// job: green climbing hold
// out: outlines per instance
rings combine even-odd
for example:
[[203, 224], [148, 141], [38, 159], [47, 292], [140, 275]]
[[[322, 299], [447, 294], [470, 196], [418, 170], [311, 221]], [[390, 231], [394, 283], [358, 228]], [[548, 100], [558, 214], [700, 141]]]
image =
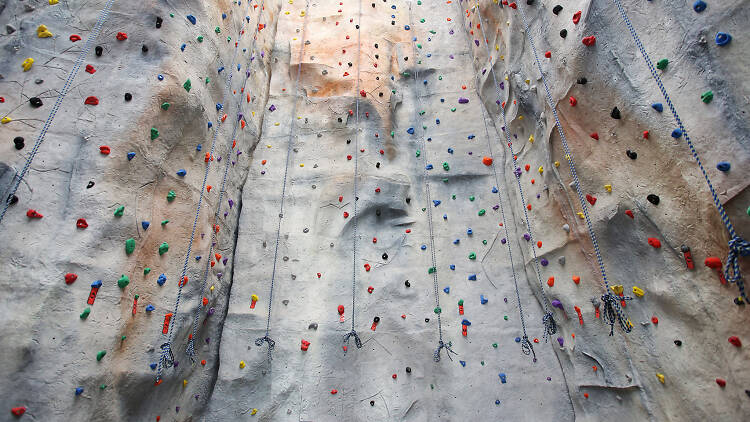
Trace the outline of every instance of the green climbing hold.
[[449, 164], [447, 162], [443, 162], [442, 164], [443, 168], [445, 171], [449, 171], [450, 169]]
[[[176, 192], [175, 194], [174, 190], [170, 190], [168, 193], [166, 198], [168, 202], [172, 202], [176, 197]], [[162, 224], [164, 224], [163, 222]]]
[[443, 80], [441, 79], [443, 78], [441, 74], [438, 78], [439, 80]]
[[201, 36], [198, 36], [197, 39], [198, 42], [201, 43], [202, 43], [204, 38], [201, 34]]
[[427, 31], [434, 35], [435, 33], [436, 35], [436, 31], [432, 30]]
[[169, 220], [163, 220], [161, 223], [162, 226], [164, 226], [169, 223]]
[[448, 183], [449, 179], [447, 178], [443, 178], [442, 181], [444, 183]]
[[101, 360], [106, 354], [107, 353], [106, 350], [102, 350], [98, 352], [96, 357], [97, 361], [101, 361]]
[[168, 110], [171, 104], [168, 102], [164, 102], [161, 104], [161, 108], [166, 111], [167, 110]]
[[173, 15], [175, 14], [171, 13], [168, 15], [173, 18], [175, 16]]
[[450, 110], [453, 112], [457, 111], [456, 110], [456, 107], [452, 107]]
[[105, 384], [101, 384], [99, 388], [102, 390], [106, 389], [107, 387], [107, 385]]
[[475, 199], [475, 198], [473, 195], [469, 197], [470, 202], [471, 201], [474, 201]]
[[150, 131], [150, 136], [151, 140], [154, 140], [159, 137], [159, 131], [155, 128], [152, 127]]
[[[410, 77], [410, 73], [408, 71], [404, 71], [402, 74], [403, 77]], [[395, 94], [395, 91], [394, 92]]]
[[82, 313], [80, 315], [80, 319], [84, 319], [85, 320], [89, 315], [91, 311], [90, 307], [86, 307]]
[[125, 206], [121, 206], [117, 207], [114, 213], [115, 218], [116, 217], [120, 217], [123, 216]]
[[392, 138], [395, 136], [395, 132], [393, 131], [392, 132], [391, 130], [390, 135]]
[[132, 254], [135, 248], [135, 240], [134, 238], [130, 238], [126, 240], [125, 245], [125, 249], [127, 254]]
[[215, 30], [215, 33], [219, 34], [221, 31], [219, 26], [216, 26], [214, 32]]
[[206, 77], [205, 79], [205, 83], [207, 86], [210, 82], [211, 81], [209, 77]]
[[421, 156], [421, 152], [422, 151], [418, 150], [416, 152], [416, 157], [420, 157]]
[[434, 308], [434, 313], [439, 314], [442, 312], [441, 308], [439, 306]]
[[506, 314], [504, 317], [504, 320], [508, 321], [506, 320], [508, 320], [508, 316]]
[[487, 245], [488, 241], [485, 239], [482, 241], [483, 245]]
[[227, 42], [231, 42], [231, 38], [229, 35], [227, 38]]
[[436, 267], [430, 267], [428, 270], [428, 274], [432, 274], [436, 272]]
[[748, 207], [747, 212], [748, 216], [750, 216], [750, 207]]
[[417, 3], [418, 5], [422, 5], [422, 4], [421, 0], [418, 0]]
[[483, 361], [480, 362], [483, 367], [485, 365], [485, 361], [481, 360]]
[[701, 95], [701, 99], [704, 103], [708, 104], [709, 103], [713, 100], [713, 92], [709, 90], [710, 91], [707, 91]]
[[426, 211], [426, 208], [422, 208], [422, 212]]
[[453, 201], [454, 200], [456, 199], [456, 195], [454, 193], [452, 196]]
[[417, 48], [421, 49], [422, 47], [423, 46], [419, 43], [416, 44]]
[[420, 116], [425, 114], [427, 112], [423, 110], [419, 112], [419, 114]]
[[188, 78], [184, 84], [183, 83], [183, 88], [188, 92], [190, 91], [192, 84], [190, 79]]
[[668, 67], [669, 61], [668, 59], [662, 59], [658, 61], [656, 67], [661, 70], [665, 70]]
[[478, 213], [479, 216], [481, 216], [485, 215], [486, 211], [485, 209], [480, 209]]
[[471, 252], [468, 257], [471, 260], [475, 260], [476, 258], [477, 257], [475, 252]]
[[146, 267], [144, 269], [144, 275], [148, 275], [150, 273], [151, 269], [152, 268]]
[[498, 348], [498, 343], [493, 343], [492, 346], [494, 348]]
[[167, 242], [163, 242], [159, 247], [159, 254], [162, 255], [168, 251], [169, 247], [168, 243]]
[[127, 338], [126, 335], [122, 335], [121, 337], [121, 341], [123, 341]]
[[123, 274], [120, 279], [117, 280], [118, 285], [121, 289], [125, 288], [130, 282], [130, 280], [127, 276]]
[[432, 384], [430, 384], [431, 389], [434, 389], [434, 385]]
[[421, 20], [420, 18], [420, 23], [424, 23], [425, 21], [425, 20], [423, 17]]
[[139, 295], [137, 294], [135, 294], [134, 297], [135, 300], [138, 300], [139, 299]]
[[464, 302], [463, 298], [462, 300], [461, 298], [458, 302], [459, 307], [460, 306], [463, 306]]

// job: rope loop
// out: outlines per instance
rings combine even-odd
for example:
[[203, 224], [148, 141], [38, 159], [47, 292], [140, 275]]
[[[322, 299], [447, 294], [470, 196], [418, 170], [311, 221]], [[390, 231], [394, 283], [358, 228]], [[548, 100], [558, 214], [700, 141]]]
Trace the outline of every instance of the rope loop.
[[534, 349], [532, 344], [529, 340], [527, 335], [524, 335], [521, 340], [521, 348], [523, 353], [528, 356], [528, 355], [532, 355], [533, 357], [533, 362], [536, 362], [537, 360]]
[[750, 255], [750, 242], [747, 241], [736, 235], [728, 242], [729, 250], [725, 271], [725, 279], [730, 282], [737, 284], [743, 299], [747, 300], [744, 284], [740, 270], [739, 257], [741, 256], [745, 257]]
[[266, 334], [266, 335], [262, 337], [256, 338], [254, 342], [256, 346], [261, 347], [265, 341], [268, 345], [268, 355], [269, 361], [272, 360], [272, 352], [275, 346], [275, 341], [268, 336], [268, 334]]
[[448, 358], [452, 361], [451, 353], [457, 355], [459, 354], [452, 350], [452, 342], [445, 343], [444, 341], [440, 340], [437, 348], [434, 352], [433, 357], [435, 362], [440, 362], [441, 359], [440, 356], [441, 349], [445, 348], [447, 352], [446, 354]]
[[186, 354], [190, 359], [193, 364], [196, 362], [196, 354], [195, 350], [194, 339], [190, 337], [186, 350]]
[[163, 343], [160, 347], [162, 350], [160, 361], [161, 365], [161, 368], [171, 368], [174, 364], [174, 355], [169, 342]]
[[543, 319], [544, 331], [544, 335], [545, 343], [548, 341], [549, 337], [557, 333], [557, 325], [553, 315], [551, 312], [547, 312], [544, 316]]
[[603, 304], [603, 315], [604, 321], [611, 327], [609, 336], [613, 336], [614, 324], [619, 321], [620, 326], [625, 333], [629, 333], [632, 329], [633, 325], [629, 318], [624, 314], [619, 301], [626, 300], [632, 300], [632, 297], [626, 296], [617, 296], [610, 292], [608, 292], [601, 297]]
[[353, 328], [350, 332], [343, 336], [344, 352], [345, 355], [348, 348], [349, 343], [350, 337], [354, 337], [355, 344], [358, 349], [362, 347], [362, 343], [360, 338], [357, 333]]

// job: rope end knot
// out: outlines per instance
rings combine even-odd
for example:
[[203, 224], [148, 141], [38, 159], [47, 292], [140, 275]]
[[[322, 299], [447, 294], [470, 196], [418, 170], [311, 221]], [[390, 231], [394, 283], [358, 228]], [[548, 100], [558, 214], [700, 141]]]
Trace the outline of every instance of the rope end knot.
[[632, 330], [633, 325], [629, 318], [624, 313], [619, 302], [626, 300], [632, 300], [632, 297], [626, 296], [617, 296], [611, 292], [606, 292], [601, 298], [603, 305], [603, 316], [605, 323], [610, 324], [610, 336], [613, 336], [614, 330], [614, 324], [618, 321], [624, 333], [628, 333]]
[[275, 346], [275, 341], [273, 340], [266, 333], [266, 335], [262, 337], [256, 338], [254, 342], [256, 346], [261, 347], [265, 341], [268, 345], [268, 356], [269, 360], [272, 360], [272, 352]]
[[434, 360], [435, 362], [439, 362], [441, 358], [440, 359], [440, 355], [441, 349], [445, 348], [447, 352], [447, 357], [452, 361], [451, 353], [458, 355], [457, 352], [453, 351], [451, 347], [452, 347], [452, 343], [451, 342], [445, 343], [444, 341], [440, 340], [438, 346], [433, 355]]
[[362, 347], [362, 343], [360, 338], [357, 333], [356, 330], [353, 329], [343, 337], [344, 349], [344, 354], [346, 354], [348, 347], [349, 341], [351, 337], [354, 337], [355, 344], [358, 349]]
[[739, 256], [745, 257], [750, 255], [750, 243], [740, 237], [735, 235], [728, 243], [729, 251], [724, 273], [725, 279], [732, 283], [736, 283], [744, 300], [747, 300], [741, 273], [740, 271]]

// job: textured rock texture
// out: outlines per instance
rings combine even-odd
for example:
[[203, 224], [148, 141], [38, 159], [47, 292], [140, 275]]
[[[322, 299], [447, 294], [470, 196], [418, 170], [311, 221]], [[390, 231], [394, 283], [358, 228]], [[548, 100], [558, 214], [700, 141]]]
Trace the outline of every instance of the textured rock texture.
[[[747, 305], [736, 305], [737, 285], [721, 285], [716, 272], [702, 264], [708, 256], [726, 259], [728, 237], [702, 175], [684, 141], [670, 137], [675, 123], [612, 0], [584, 0], [548, 1], [522, 1], [513, 8], [500, 2], [436, 1], [164, 1], [115, 2], [70, 88], [0, 227], [1, 247], [0, 408], [3, 420], [15, 420], [10, 408], [26, 407], [22, 420], [263, 420], [267, 421], [498, 420], [740, 420], [750, 412]], [[668, 68], [658, 71], [740, 236], [749, 238], [748, 114], [747, 1], [709, 2], [705, 11], [696, 14], [690, 1], [637, 1], [623, 4], [652, 59], [669, 59]], [[107, 1], [0, 1], [1, 46], [0, 115], [11, 118], [0, 127], [0, 195], [6, 199]], [[591, 303], [605, 291], [579, 200], [520, 13], [525, 14], [576, 168], [588, 210], [610, 284], [645, 290], [624, 308], [634, 327], [627, 335], [616, 325], [613, 337]], [[157, 386], [164, 314], [174, 313], [171, 334], [175, 366], [165, 368]], [[546, 308], [554, 315], [558, 330], [545, 343], [542, 320]], [[457, 354], [432, 360], [441, 337]], [[341, 350], [353, 324], [363, 344]], [[527, 330], [536, 361], [515, 341]], [[719, 30], [733, 35], [732, 43], [720, 48], [713, 40]], [[696, 269], [687, 270], [681, 246], [690, 246]], [[93, 305], [87, 304], [91, 282], [103, 281]], [[270, 361], [267, 343], [255, 345], [266, 334], [275, 342]], [[195, 363], [186, 353], [194, 327]], [[506, 141], [506, 130], [517, 158], [519, 177]], [[716, 169], [720, 160], [732, 163], [728, 173]], [[701, 102], [701, 93], [712, 90], [713, 102]], [[597, 43], [586, 47], [580, 40], [593, 34]], [[29, 72], [20, 65], [27, 57], [35, 60]], [[54, 36], [37, 37], [42, 23]], [[20, 150], [11, 141], [20, 135], [26, 143]], [[730, 335], [744, 341], [742, 348], [729, 343]], [[43, 106], [31, 107], [29, 97], [41, 98]], [[83, 103], [89, 95], [99, 98], [96, 106]], [[132, 238], [136, 249], [127, 254], [125, 243]], [[45, 216], [28, 218], [29, 208]], [[650, 107], [664, 102], [663, 114]], [[183, 270], [189, 281], [179, 289]], [[645, 197], [659, 195], [658, 206]]]

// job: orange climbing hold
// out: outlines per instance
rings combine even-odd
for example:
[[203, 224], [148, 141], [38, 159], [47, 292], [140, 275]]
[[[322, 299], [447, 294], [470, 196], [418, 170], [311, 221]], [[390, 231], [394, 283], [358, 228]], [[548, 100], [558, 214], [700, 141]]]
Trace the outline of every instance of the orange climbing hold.
[[482, 160], [483, 164], [487, 166], [491, 166], [493, 163], [493, 158], [486, 156], [484, 156]]
[[580, 278], [579, 276], [575, 275], [571, 277], [573, 278], [572, 279], [574, 283], [578, 285], [579, 284], [581, 279]]

